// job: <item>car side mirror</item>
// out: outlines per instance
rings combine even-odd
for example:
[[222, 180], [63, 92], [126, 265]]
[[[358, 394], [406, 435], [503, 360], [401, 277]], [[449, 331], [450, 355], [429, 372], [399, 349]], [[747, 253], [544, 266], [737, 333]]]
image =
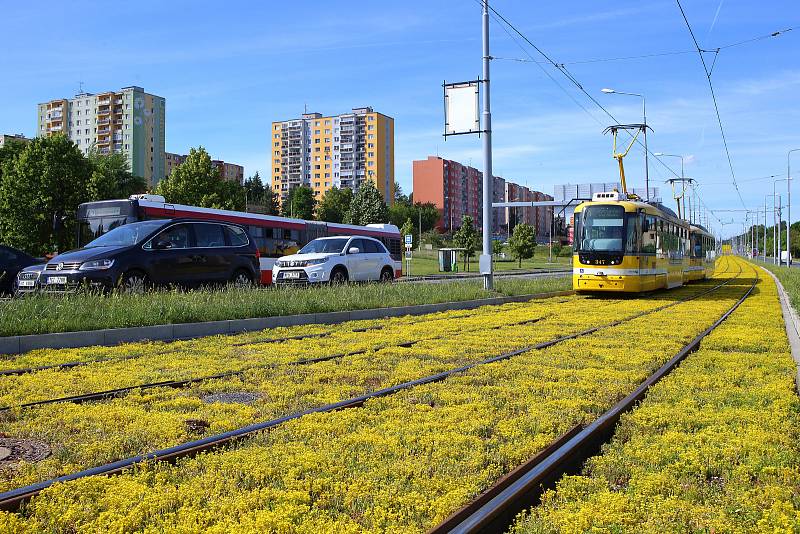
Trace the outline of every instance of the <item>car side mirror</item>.
[[360, 253], [360, 249], [356, 247], [350, 247], [348, 250], [348, 254], [358, 254]]

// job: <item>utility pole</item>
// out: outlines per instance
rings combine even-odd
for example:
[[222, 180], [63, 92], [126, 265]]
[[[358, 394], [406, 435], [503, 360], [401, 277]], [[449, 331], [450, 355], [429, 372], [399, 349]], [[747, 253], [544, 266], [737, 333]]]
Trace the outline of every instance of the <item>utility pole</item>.
[[480, 263], [484, 274], [484, 289], [493, 290], [493, 278], [491, 256], [491, 216], [493, 193], [492, 157], [490, 91], [490, 62], [491, 58], [489, 48], [489, 9], [488, 0], [482, 0], [482, 40], [483, 56], [482, 60], [483, 66], [482, 80], [483, 86], [483, 149], [484, 163], [483, 186], [483, 252]]
[[800, 151], [800, 148], [789, 150], [787, 154], [787, 218], [786, 241], [787, 262], [787, 266], [791, 266], [790, 245], [790, 230], [791, 220], [790, 216], [791, 210], [791, 186], [790, 163], [790, 157], [793, 152]]

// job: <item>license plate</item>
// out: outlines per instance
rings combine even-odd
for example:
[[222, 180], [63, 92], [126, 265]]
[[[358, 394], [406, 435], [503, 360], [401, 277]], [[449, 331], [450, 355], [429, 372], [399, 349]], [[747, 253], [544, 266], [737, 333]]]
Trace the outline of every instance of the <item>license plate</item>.
[[62, 285], [67, 283], [67, 277], [65, 276], [52, 276], [48, 278], [48, 284], [62, 284]]
[[299, 279], [300, 277], [300, 272], [296, 271], [287, 271], [289, 272], [284, 272], [284, 274], [283, 278], [286, 279]]
[[17, 284], [21, 287], [34, 287], [35, 283], [35, 280], [19, 280]]

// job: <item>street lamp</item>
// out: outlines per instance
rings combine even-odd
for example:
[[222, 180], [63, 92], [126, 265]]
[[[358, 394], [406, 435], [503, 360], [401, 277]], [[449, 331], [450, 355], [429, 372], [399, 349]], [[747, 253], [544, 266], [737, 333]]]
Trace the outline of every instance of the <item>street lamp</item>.
[[608, 88], [604, 88], [600, 91], [606, 94], [617, 94], [640, 97], [642, 99], [643, 107], [644, 140], [646, 174], [645, 178], [646, 182], [646, 197], [648, 202], [650, 201], [649, 178], [648, 152], [647, 137], [646, 104], [644, 95], [635, 93], [618, 91]]
[[[781, 205], [780, 196], [776, 194], [776, 185], [778, 182], [785, 181], [788, 183], [787, 178], [781, 178], [773, 181], [773, 197], [778, 199], [778, 215], [779, 213], [778, 221], [777, 238], [776, 243], [777, 247], [775, 251], [777, 257], [779, 258], [774, 262], [781, 266], [783, 260], [779, 257], [780, 251], [780, 237], [781, 239], [780, 231], [781, 233], [780, 225], [782, 224], [781, 215]], [[788, 229], [787, 234], [788, 236]], [[788, 250], [788, 244], [787, 247]]]
[[788, 151], [787, 156], [787, 225], [786, 240], [787, 262], [787, 266], [791, 266], [790, 245], [790, 229], [791, 221], [790, 217], [791, 207], [791, 197], [790, 190], [791, 192], [790, 157], [791, 153], [800, 151], [800, 148], [796, 148]]
[[[681, 162], [681, 175], [682, 185], [685, 195], [685, 185], [684, 162], [684, 157], [681, 155], [662, 153], [664, 152], [656, 152], [653, 156], [662, 157], [675, 157], [680, 158]], [[693, 211], [690, 204], [690, 213], [689, 222], [693, 224]]]

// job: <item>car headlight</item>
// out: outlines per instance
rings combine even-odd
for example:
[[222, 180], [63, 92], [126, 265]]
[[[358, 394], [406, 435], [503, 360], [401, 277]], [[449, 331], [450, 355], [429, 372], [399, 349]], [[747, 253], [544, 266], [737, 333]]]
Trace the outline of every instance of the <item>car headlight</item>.
[[82, 263], [78, 270], [84, 271], [87, 270], [104, 270], [108, 269], [112, 267], [114, 263], [114, 259], [102, 259]]
[[325, 258], [312, 259], [308, 260], [305, 262], [308, 266], [321, 264], [326, 262], [330, 259], [327, 257], [323, 257]]

